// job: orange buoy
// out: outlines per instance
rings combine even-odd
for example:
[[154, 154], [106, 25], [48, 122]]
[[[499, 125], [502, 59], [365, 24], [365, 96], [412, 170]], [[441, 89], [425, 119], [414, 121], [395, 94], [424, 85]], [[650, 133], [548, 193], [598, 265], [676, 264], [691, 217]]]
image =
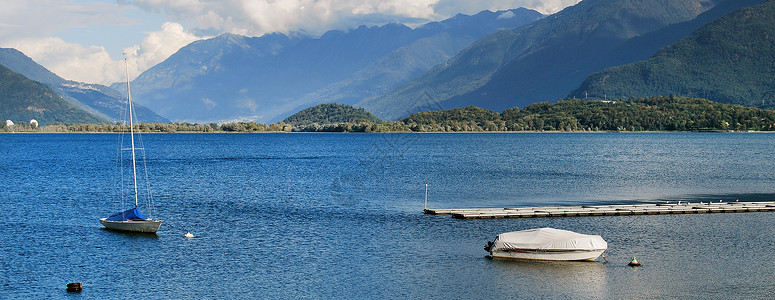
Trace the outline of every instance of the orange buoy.
[[641, 263], [637, 261], [637, 260], [634, 256], [631, 261], [630, 261], [628, 265], [631, 266], [641, 266]]
[[76, 282], [72, 283], [68, 283], [66, 288], [67, 292], [81, 292], [82, 290], [82, 286], [80, 282]]

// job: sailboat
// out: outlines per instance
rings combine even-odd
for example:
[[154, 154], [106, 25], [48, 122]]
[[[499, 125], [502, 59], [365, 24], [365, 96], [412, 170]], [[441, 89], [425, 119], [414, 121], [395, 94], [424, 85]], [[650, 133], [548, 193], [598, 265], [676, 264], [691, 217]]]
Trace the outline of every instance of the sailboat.
[[160, 227], [163, 221], [147, 218], [142, 214], [138, 208], [137, 166], [136, 159], [136, 152], [133, 121], [134, 117], [134, 111], [132, 105], [130, 86], [127, 61], [125, 56], [125, 68], [127, 83], [128, 112], [131, 144], [131, 149], [132, 164], [134, 208], [114, 214], [106, 218], [101, 218], [100, 222], [105, 228], [113, 230], [134, 232], [151, 233], [156, 233]]

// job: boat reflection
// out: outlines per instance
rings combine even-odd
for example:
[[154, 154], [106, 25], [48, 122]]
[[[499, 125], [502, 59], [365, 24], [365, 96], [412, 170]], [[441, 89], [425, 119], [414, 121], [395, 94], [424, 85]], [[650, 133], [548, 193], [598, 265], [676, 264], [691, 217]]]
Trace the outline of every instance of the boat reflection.
[[130, 232], [118, 230], [110, 229], [111, 228], [100, 227], [99, 229], [103, 231], [103, 232], [107, 232], [128, 237], [135, 240], [140, 239], [159, 239], [159, 235], [155, 233], [137, 232]]
[[[518, 295], [519, 298], [555, 298], [559, 297], [566, 298], [605, 298], [609, 293], [607, 286], [607, 271], [606, 264], [598, 261], [593, 262], [583, 261], [546, 261], [488, 258], [487, 259], [491, 262], [494, 284], [508, 290], [517, 288], [512, 290], [530, 291], [535, 294]], [[534, 287], [533, 289], [527, 287]]]

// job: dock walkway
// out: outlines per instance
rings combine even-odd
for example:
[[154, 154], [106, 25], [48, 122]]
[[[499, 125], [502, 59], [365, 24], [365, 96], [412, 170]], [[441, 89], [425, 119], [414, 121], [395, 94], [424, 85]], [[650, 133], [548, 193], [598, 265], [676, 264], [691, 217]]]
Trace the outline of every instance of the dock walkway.
[[694, 203], [619, 205], [577, 206], [531, 207], [521, 208], [478, 208], [456, 209], [425, 209], [423, 213], [435, 215], [451, 215], [455, 218], [462, 219], [518, 218], [553, 217], [598, 216], [645, 215], [670, 214], [728, 213], [737, 212], [752, 212], [775, 211], [775, 202], [715, 202], [711, 203]]

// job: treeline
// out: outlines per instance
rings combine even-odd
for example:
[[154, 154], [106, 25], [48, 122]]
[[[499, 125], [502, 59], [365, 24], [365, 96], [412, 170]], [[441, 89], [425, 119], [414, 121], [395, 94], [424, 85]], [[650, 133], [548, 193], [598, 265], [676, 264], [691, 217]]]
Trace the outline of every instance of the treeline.
[[[392, 122], [359, 120], [353, 123], [345, 122], [323, 124], [313, 123], [298, 125], [281, 122], [268, 125], [250, 122], [241, 122], [221, 124], [161, 123], [140, 123], [135, 129], [141, 132], [289, 132], [468, 132], [555, 131], [749, 131], [775, 131], [775, 111], [718, 103], [703, 99], [666, 96], [611, 101], [568, 99], [559, 101], [555, 104], [545, 102], [532, 104], [522, 109], [513, 108], [500, 113], [472, 106], [449, 110], [424, 112], [413, 114], [401, 120]], [[54, 124], [37, 128], [28, 124], [16, 124], [12, 126], [0, 125], [1, 132], [125, 132], [128, 128], [126, 124]]]
[[516, 108], [509, 109], [500, 114], [492, 111], [471, 106], [464, 108], [444, 111], [424, 112], [410, 116], [402, 120], [413, 131], [426, 132], [475, 131], [707, 131], [742, 130], [771, 131], [775, 129], [775, 111], [718, 103], [703, 99], [665, 96], [663, 97], [635, 98], [627, 100], [617, 101], [582, 100], [576, 99], [561, 100], [554, 104], [543, 102], [530, 105], [522, 109]]
[[[291, 132], [293, 127], [282, 122], [274, 123], [269, 125], [251, 122], [240, 122], [220, 124], [215, 123], [201, 124], [182, 122], [177, 122], [173, 123], [145, 123], [135, 124], [135, 131], [143, 133], [165, 133], [188, 132], [204, 133], [223, 132]], [[54, 124], [38, 127], [24, 123], [20, 123], [9, 126], [5, 124], [0, 124], [0, 132], [30, 132], [53, 133], [112, 133], [125, 132], [129, 131], [129, 125], [117, 123], [112, 124], [108, 123], [98, 124]]]

